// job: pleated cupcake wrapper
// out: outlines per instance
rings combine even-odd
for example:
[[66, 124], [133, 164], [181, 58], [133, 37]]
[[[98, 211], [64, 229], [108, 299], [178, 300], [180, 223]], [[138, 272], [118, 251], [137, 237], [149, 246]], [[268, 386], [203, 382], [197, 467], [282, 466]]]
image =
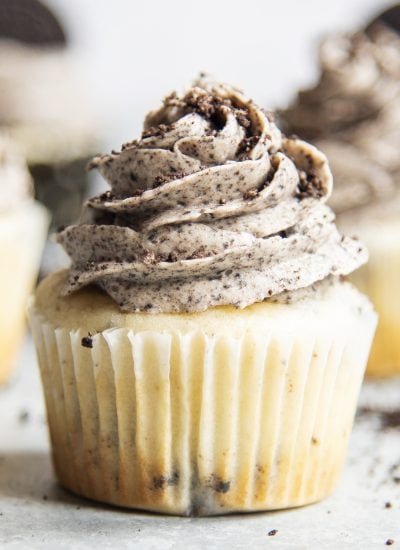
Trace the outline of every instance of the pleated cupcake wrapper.
[[392, 246], [387, 248], [383, 240], [380, 244], [367, 242], [370, 252], [370, 261], [351, 276], [352, 282], [360, 289], [367, 294], [378, 312], [379, 320], [376, 334], [367, 368], [367, 375], [376, 377], [400, 374], [400, 250], [399, 246], [400, 240], [400, 232], [398, 233], [397, 250]]
[[24, 335], [26, 302], [30, 293], [39, 269], [40, 258], [45, 239], [49, 221], [47, 213], [44, 208], [37, 204], [28, 202], [26, 207], [22, 207], [13, 212], [0, 216], [0, 255], [1, 259], [0, 278], [0, 384], [6, 381], [12, 370], [13, 365]]
[[299, 326], [298, 334], [269, 331], [265, 333], [245, 333], [242, 337], [208, 336], [200, 332], [189, 333], [144, 331], [136, 333], [127, 329], [109, 329], [92, 337], [92, 349], [81, 345], [88, 333], [53, 327], [31, 308], [30, 317], [44, 386], [55, 468], [61, 484], [80, 495], [119, 505], [170, 513], [208, 515], [228, 512], [285, 508], [319, 500], [332, 491], [341, 472], [373, 329], [366, 331], [365, 324], [354, 329], [353, 334], [332, 335], [329, 329], [316, 335], [309, 334]]

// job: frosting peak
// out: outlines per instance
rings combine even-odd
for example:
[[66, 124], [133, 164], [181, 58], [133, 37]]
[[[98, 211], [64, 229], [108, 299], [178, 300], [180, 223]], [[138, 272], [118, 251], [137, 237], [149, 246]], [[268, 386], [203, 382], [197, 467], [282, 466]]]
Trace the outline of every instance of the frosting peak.
[[289, 129], [294, 128], [297, 133], [307, 139], [330, 138], [334, 132], [344, 132], [355, 125], [374, 120], [381, 112], [384, 107], [398, 96], [400, 73], [400, 59], [398, 54], [400, 42], [399, 36], [388, 28], [380, 26], [369, 32], [359, 32], [351, 34], [339, 34], [325, 37], [320, 46], [319, 57], [321, 73], [319, 81], [316, 86], [300, 92], [296, 101], [283, 115]]
[[[335, 189], [331, 204], [336, 213], [358, 210], [360, 214], [364, 210], [382, 203], [390, 204], [399, 191], [400, 162], [398, 152], [400, 144], [400, 56], [400, 35], [380, 18], [376, 18], [365, 30], [346, 35], [336, 35], [325, 38], [320, 47], [320, 79], [314, 87], [300, 92], [292, 105], [282, 113], [282, 121], [286, 131], [295, 133], [311, 140], [328, 155], [335, 180]], [[400, 13], [397, 6], [396, 17]]]
[[332, 178], [325, 156], [312, 146], [300, 140], [285, 138], [275, 125], [270, 116], [236, 89], [201, 79], [182, 98], [173, 93], [165, 99], [163, 106], [146, 117], [142, 139], [123, 145], [121, 151], [94, 158], [90, 166], [96, 167], [110, 184], [111, 190], [86, 202], [80, 225], [67, 228], [59, 234], [59, 239], [72, 259], [67, 294], [93, 282], [104, 289], [127, 311], [200, 311], [212, 306], [228, 304], [243, 307], [289, 290], [304, 288], [331, 275], [347, 274], [366, 260], [366, 252], [360, 243], [340, 236], [333, 222], [333, 214], [324, 204], [331, 192]]

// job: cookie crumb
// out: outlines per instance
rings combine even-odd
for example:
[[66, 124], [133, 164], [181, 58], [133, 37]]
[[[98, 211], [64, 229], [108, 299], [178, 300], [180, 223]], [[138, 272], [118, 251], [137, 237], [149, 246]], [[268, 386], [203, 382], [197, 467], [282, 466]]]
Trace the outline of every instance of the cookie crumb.
[[18, 419], [19, 423], [23, 424], [28, 422], [30, 416], [28, 411], [26, 410], [22, 410], [19, 414]]
[[255, 189], [251, 189], [246, 191], [243, 193], [243, 198], [246, 200], [251, 200], [258, 196], [258, 191]]
[[82, 338], [81, 343], [82, 346], [88, 348], [93, 348], [93, 340], [90, 334], [87, 336]]
[[157, 259], [154, 253], [150, 251], [147, 251], [143, 257], [143, 263], [146, 265], [154, 265], [157, 263]]
[[387, 539], [385, 543], [385, 545], [389, 546], [394, 544], [396, 542], [392, 539]]
[[268, 536], [275, 536], [278, 532], [278, 530], [277, 529], [273, 529], [268, 532]]

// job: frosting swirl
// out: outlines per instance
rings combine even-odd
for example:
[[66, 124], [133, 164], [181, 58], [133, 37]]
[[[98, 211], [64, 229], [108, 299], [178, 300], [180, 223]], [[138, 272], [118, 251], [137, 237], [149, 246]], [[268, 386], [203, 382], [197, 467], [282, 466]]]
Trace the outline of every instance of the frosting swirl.
[[305, 288], [331, 275], [348, 274], [366, 260], [366, 251], [358, 242], [340, 235], [333, 222], [334, 214], [324, 203], [331, 193], [332, 177], [325, 156], [314, 147], [300, 140], [285, 138], [265, 112], [235, 89], [201, 79], [182, 97], [173, 94], [166, 98], [162, 107], [146, 116], [142, 139], [124, 145], [121, 151], [95, 158], [90, 165], [98, 169], [111, 186], [111, 191], [87, 201], [80, 225], [67, 227], [57, 237], [72, 259], [66, 294], [92, 283], [99, 285], [126, 311], [185, 312], [201, 311], [213, 306], [228, 304], [243, 307], [287, 291]]
[[368, 32], [359, 32], [347, 35], [334, 35], [326, 37], [320, 45], [319, 57], [321, 73], [318, 83], [312, 88], [300, 91], [295, 103], [284, 112], [284, 122], [307, 139], [313, 140], [324, 137], [329, 137], [336, 132], [342, 132], [358, 123], [374, 119], [387, 104], [398, 97], [399, 89], [400, 67], [399, 51], [400, 39], [396, 33], [381, 25], [377, 25]]
[[288, 133], [295, 133], [311, 140], [327, 154], [335, 179], [335, 188], [330, 205], [338, 213], [391, 199], [396, 193], [396, 186], [400, 179], [400, 161], [398, 153], [400, 145], [400, 56], [400, 36], [378, 18], [363, 31], [348, 35], [337, 35], [326, 38], [321, 45], [320, 54], [321, 76], [316, 86], [299, 93], [295, 102], [282, 115], [283, 126]]

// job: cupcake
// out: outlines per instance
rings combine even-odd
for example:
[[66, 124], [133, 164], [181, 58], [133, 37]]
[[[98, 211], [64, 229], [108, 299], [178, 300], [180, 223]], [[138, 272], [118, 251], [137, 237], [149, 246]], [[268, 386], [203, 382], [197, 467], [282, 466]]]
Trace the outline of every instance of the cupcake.
[[268, 115], [236, 89], [201, 78], [182, 97], [174, 93], [166, 98], [161, 108], [146, 116], [142, 138], [123, 145], [121, 151], [95, 158], [90, 166], [98, 169], [112, 189], [86, 202], [80, 224], [63, 229], [57, 237], [72, 259], [70, 270], [53, 273], [42, 282], [29, 308], [46, 399], [55, 468], [60, 484], [79, 495], [116, 505], [181, 515], [206, 515], [293, 507], [321, 500], [333, 490], [341, 473], [360, 386], [377, 320], [369, 300], [342, 278], [367, 260], [366, 250], [358, 241], [342, 236], [335, 228], [333, 212], [324, 204], [331, 192], [332, 178], [325, 156], [304, 141], [285, 138]]
[[9, 140], [4, 136], [0, 136], [0, 252], [1, 256], [0, 285], [0, 384], [4, 383], [8, 378], [11, 371], [24, 334], [26, 301], [32, 289], [38, 271], [41, 254], [48, 226], [48, 215], [44, 208], [33, 200], [31, 196], [31, 179], [23, 161]]
[[94, 118], [91, 113], [89, 101], [80, 85], [63, 27], [50, 9], [37, 0], [2, 0], [0, 11], [0, 127], [6, 130], [18, 144], [27, 161], [34, 183], [36, 198], [51, 211], [53, 227], [74, 222], [78, 219], [82, 202], [88, 194], [89, 179], [85, 169], [87, 162], [98, 150]]
[[394, 7], [374, 19], [364, 30], [351, 35], [330, 36], [322, 44], [320, 53], [321, 73], [320, 80], [314, 88], [299, 93], [293, 105], [282, 114], [284, 128], [289, 133], [295, 133], [314, 142], [328, 157], [336, 184], [329, 204], [336, 213], [338, 227], [345, 232], [358, 235], [367, 245], [370, 253], [370, 262], [351, 277], [361, 290], [369, 295], [379, 314], [379, 323], [366, 374], [373, 376], [385, 376], [400, 374], [400, 343], [398, 337], [400, 322], [400, 157], [398, 153], [400, 145], [400, 15], [400, 7]]

